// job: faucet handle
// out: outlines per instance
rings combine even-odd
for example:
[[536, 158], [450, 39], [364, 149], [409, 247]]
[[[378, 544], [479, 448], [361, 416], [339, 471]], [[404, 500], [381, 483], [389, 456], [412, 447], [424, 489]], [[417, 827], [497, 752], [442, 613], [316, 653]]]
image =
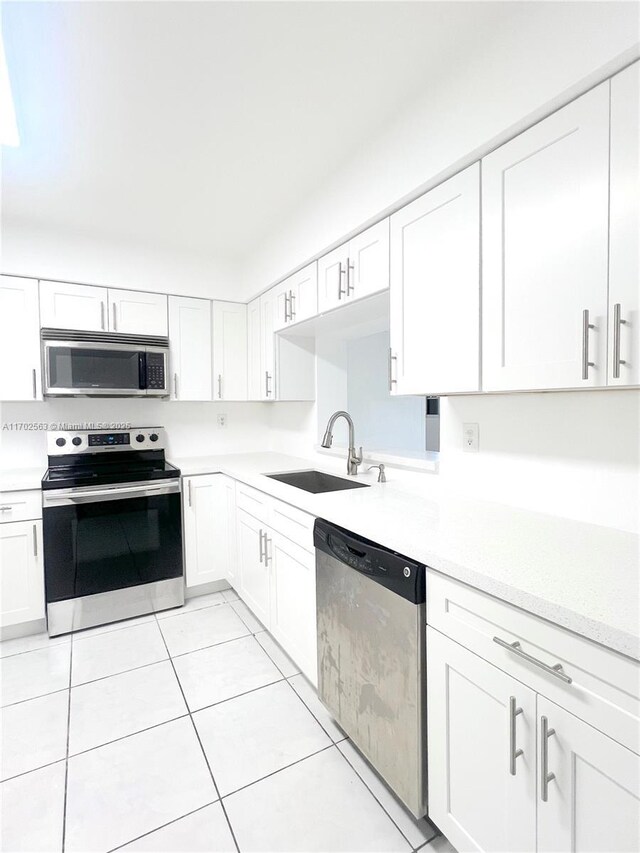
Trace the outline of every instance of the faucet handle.
[[372, 470], [374, 468], [379, 469], [378, 482], [381, 483], [385, 483], [386, 481], [385, 467], [384, 463], [379, 463], [381, 464], [369, 466], [368, 470]]

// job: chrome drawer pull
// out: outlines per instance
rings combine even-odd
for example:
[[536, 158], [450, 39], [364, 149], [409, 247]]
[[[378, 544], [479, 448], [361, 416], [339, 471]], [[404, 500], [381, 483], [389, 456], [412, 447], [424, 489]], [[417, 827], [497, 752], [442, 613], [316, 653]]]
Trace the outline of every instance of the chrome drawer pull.
[[339, 264], [338, 290], [338, 300], [341, 301], [342, 297], [347, 295], [347, 291], [342, 287], [342, 277], [347, 274], [347, 270], [343, 268], [341, 261]]
[[582, 379], [586, 381], [589, 377], [589, 367], [595, 367], [595, 363], [590, 361], [589, 360], [589, 330], [595, 328], [594, 324], [590, 324], [589, 314], [589, 310], [584, 308], [583, 312], [582, 335]]
[[541, 799], [544, 803], [548, 801], [548, 783], [556, 778], [554, 773], [548, 771], [548, 739], [555, 734], [555, 729], [548, 729], [548, 720], [546, 716], [541, 716], [541, 759], [540, 763], [541, 771]]
[[509, 751], [510, 775], [516, 776], [516, 759], [524, 754], [523, 750], [517, 748], [517, 744], [516, 717], [524, 712], [521, 707], [516, 707], [516, 697], [511, 695], [509, 705]]
[[614, 306], [613, 333], [613, 378], [620, 378], [620, 366], [626, 364], [625, 360], [621, 359], [621, 349], [620, 334], [621, 324], [627, 324], [626, 320], [622, 319], [621, 314], [621, 304], [617, 302]]
[[[263, 562], [265, 555], [263, 551], [263, 531], [261, 528], [259, 531], [259, 559], [260, 563], [264, 563]], [[266, 535], [265, 538], [266, 540]]]
[[549, 674], [558, 678], [567, 684], [571, 684], [573, 679], [564, 673], [561, 663], [550, 666], [522, 650], [520, 642], [517, 641], [510, 643], [494, 635], [493, 641], [502, 647], [529, 662], [540, 668]]
[[13, 505], [2, 505], [4, 506], [0, 506], [0, 512], [8, 512], [12, 511], [13, 507]]

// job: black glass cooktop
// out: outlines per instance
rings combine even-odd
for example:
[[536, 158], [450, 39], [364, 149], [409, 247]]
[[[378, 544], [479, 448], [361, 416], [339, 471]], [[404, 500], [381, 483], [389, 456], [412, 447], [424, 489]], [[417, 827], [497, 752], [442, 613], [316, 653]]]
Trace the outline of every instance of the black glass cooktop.
[[43, 489], [54, 489], [114, 484], [180, 478], [180, 470], [165, 460], [163, 451], [129, 451], [121, 453], [110, 453], [107, 460], [104, 456], [80, 454], [61, 457], [49, 457], [49, 467], [41, 482]]

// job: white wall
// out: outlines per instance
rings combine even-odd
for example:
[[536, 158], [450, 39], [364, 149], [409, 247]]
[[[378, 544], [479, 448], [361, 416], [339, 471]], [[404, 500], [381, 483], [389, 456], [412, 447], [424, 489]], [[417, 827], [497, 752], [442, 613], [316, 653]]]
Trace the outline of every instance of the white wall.
[[299, 209], [294, 210], [288, 223], [279, 223], [269, 238], [248, 260], [241, 277], [247, 297], [253, 296], [378, 215], [458, 170], [483, 152], [490, 143], [495, 145], [560, 103], [640, 56], [637, 3], [518, 3], [519, 15], [508, 15], [492, 41], [479, 39], [476, 51], [468, 55], [466, 63], [443, 69], [438, 79], [424, 81], [425, 96], [403, 112], [377, 137], [364, 141], [360, 151]]
[[[1, 403], [0, 408], [0, 468], [42, 467], [43, 474], [47, 464], [45, 434], [42, 430], [6, 429], [9, 424], [41, 424], [72, 423], [76, 425], [96, 423], [130, 422], [133, 426], [165, 426], [169, 443], [166, 457], [188, 457], [229, 452], [247, 452], [264, 450], [268, 443], [266, 432], [268, 419], [268, 403], [247, 403], [179, 402], [130, 399], [64, 399], [60, 398], [37, 403]], [[216, 419], [219, 413], [227, 414], [227, 426], [219, 429]]]
[[165, 251], [162, 245], [144, 247], [104, 241], [84, 234], [55, 231], [3, 218], [1, 230], [1, 257], [0, 272], [8, 274], [177, 294], [231, 300], [241, 299], [238, 289], [236, 272], [226, 264], [211, 258]]

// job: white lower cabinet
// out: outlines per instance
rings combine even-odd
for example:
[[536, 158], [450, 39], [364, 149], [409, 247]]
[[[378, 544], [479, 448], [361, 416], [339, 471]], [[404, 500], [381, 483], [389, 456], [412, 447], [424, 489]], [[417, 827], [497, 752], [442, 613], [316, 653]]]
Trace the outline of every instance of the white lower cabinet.
[[270, 628], [270, 587], [269, 558], [265, 555], [268, 545], [265, 541], [265, 524], [242, 509], [237, 509], [238, 579], [237, 592], [266, 628]]
[[640, 847], [640, 756], [430, 626], [427, 630], [429, 815], [459, 851], [540, 851], [546, 853], [601, 851], [637, 851]]
[[215, 581], [225, 580], [234, 581], [236, 572], [235, 502], [235, 481], [221, 474], [209, 474], [184, 478], [183, 482], [185, 575], [187, 588], [192, 588]]
[[[429, 815], [458, 851], [535, 851], [535, 692], [435, 630], [427, 627], [427, 672]], [[515, 726], [515, 749], [524, 751], [515, 760], [515, 776], [510, 773], [511, 726]], [[511, 697], [522, 711], [516, 716], [511, 710]]]
[[311, 681], [316, 685], [317, 659], [316, 604], [315, 554], [307, 550], [297, 543], [278, 533], [269, 531], [267, 535], [271, 575], [270, 631], [274, 637], [298, 664]]
[[44, 618], [45, 613], [42, 520], [18, 521], [0, 524], [0, 627], [2, 628]]

